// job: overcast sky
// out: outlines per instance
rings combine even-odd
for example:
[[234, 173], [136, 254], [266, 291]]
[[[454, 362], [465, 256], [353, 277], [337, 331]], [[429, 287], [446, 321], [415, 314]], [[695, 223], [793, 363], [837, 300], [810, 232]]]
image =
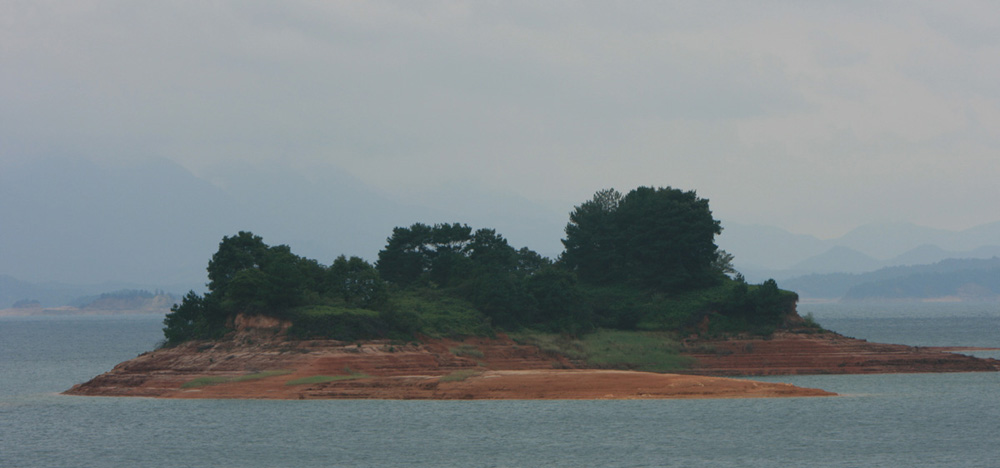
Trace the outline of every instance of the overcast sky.
[[1000, 219], [1000, 3], [955, 1], [849, 2], [495, 2], [171, 1], [167, 2], [0, 0], [0, 164], [47, 153], [120, 161], [154, 156], [168, 158], [201, 175], [235, 161], [285, 164], [304, 172], [337, 167], [376, 187], [403, 196], [450, 184], [509, 192], [554, 207], [583, 202], [599, 189], [656, 185], [698, 190], [722, 221], [767, 224], [828, 238], [873, 221], [903, 221], [956, 230]]

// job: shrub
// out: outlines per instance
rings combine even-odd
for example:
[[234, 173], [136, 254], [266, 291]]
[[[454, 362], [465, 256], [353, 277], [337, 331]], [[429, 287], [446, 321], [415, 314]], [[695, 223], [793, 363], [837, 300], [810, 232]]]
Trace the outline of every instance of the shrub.
[[393, 294], [387, 309], [393, 314], [404, 316], [413, 321], [413, 325], [419, 332], [432, 337], [457, 336], [491, 336], [493, 332], [489, 323], [481, 313], [466, 300], [450, 295], [445, 291], [429, 289], [412, 289]]
[[484, 357], [484, 353], [475, 346], [473, 345], [464, 344], [452, 348], [448, 351], [457, 356], [467, 357], [478, 358], [480, 359]]
[[378, 312], [364, 309], [351, 309], [343, 307], [317, 305], [319, 306], [308, 306], [295, 309], [291, 312], [293, 325], [288, 332], [289, 336], [298, 339], [331, 339], [343, 341], [350, 341], [385, 337], [389, 332], [390, 324], [386, 323]]

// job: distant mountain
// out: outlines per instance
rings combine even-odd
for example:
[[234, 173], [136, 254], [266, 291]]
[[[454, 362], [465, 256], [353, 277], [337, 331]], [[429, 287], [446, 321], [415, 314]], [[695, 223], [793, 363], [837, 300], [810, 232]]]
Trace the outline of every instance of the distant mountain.
[[877, 260], [865, 254], [849, 248], [841, 246], [834, 247], [822, 254], [805, 260], [795, 265], [788, 272], [808, 272], [812, 274], [841, 273], [862, 273], [871, 272], [879, 269], [899, 266], [928, 265], [949, 259], [964, 258], [989, 258], [1000, 256], [1000, 246], [983, 246], [974, 250], [963, 252], [949, 251], [934, 245], [922, 245], [895, 257], [885, 260]]
[[872, 258], [885, 259], [895, 257], [923, 245], [950, 246], [952, 238], [958, 233], [920, 226], [909, 223], [878, 223], [860, 226], [834, 241], [836, 245], [850, 248], [864, 253]]
[[747, 270], [784, 270], [803, 260], [820, 254], [831, 247], [828, 243], [813, 236], [794, 234], [776, 227], [759, 225], [746, 225], [723, 222], [723, 230], [717, 239], [717, 243], [721, 248], [734, 255], [736, 268], [747, 276]]
[[992, 267], [984, 270], [972, 269], [946, 273], [920, 273], [898, 278], [856, 285], [847, 291], [841, 300], [852, 301], [931, 300], [936, 299], [971, 301], [1000, 301], [1000, 264], [996, 264]]
[[882, 266], [881, 262], [859, 251], [843, 246], [836, 246], [822, 254], [805, 260], [794, 265], [791, 269], [821, 273], [843, 272], [848, 273], [860, 273], [874, 270]]
[[952, 231], [923, 227], [908, 223], [897, 223], [875, 224], [862, 226], [837, 239], [830, 240], [833, 244], [846, 246], [878, 259], [889, 259], [900, 256], [912, 250], [927, 246], [934, 246], [950, 252], [963, 252], [972, 251], [984, 246], [1000, 246], [1000, 222], [993, 222], [961, 231]]
[[925, 244], [903, 253], [887, 262], [893, 265], [920, 265], [931, 264], [949, 258], [963, 258], [967, 257], [959, 254], [950, 252], [935, 245]]
[[[122, 163], [99, 163], [85, 158], [50, 156], [3, 164], [0, 174], [0, 273], [33, 283], [137, 285], [173, 291], [204, 288], [206, 263], [223, 236], [249, 229], [272, 245], [293, 244], [298, 254], [327, 263], [342, 253], [374, 260], [393, 227], [421, 223], [457, 222], [496, 229], [516, 247], [526, 246], [553, 258], [563, 250], [560, 240], [572, 206], [554, 209], [509, 193], [489, 191], [455, 182], [424, 193], [402, 196], [371, 187], [336, 166], [324, 165], [308, 168], [231, 164], [196, 175], [169, 160], [151, 158]], [[724, 228], [716, 243], [735, 257], [734, 265], [751, 283], [773, 278], [781, 281], [813, 273], [862, 272], [893, 265], [927, 263], [950, 257], [987, 257], [1000, 254], [1000, 221], [955, 233], [900, 223], [863, 226], [838, 239], [820, 239], [767, 226], [734, 224], [722, 220]], [[9, 302], [31, 297], [6, 298], [0, 290], [0, 300]]]
[[839, 299], [851, 288], [866, 281], [865, 274], [845, 273], [837, 273], [817, 274], [813, 273], [781, 280], [780, 285], [782, 289], [794, 291], [803, 299], [807, 300], [812, 299], [832, 300]]
[[[783, 288], [795, 291], [804, 299], [842, 299], [848, 300], [903, 299], [924, 299], [950, 296], [970, 298], [976, 294], [987, 297], [983, 290], [972, 285], [978, 284], [992, 291], [991, 283], [1000, 269], [1000, 258], [996, 257], [989, 259], [949, 259], [927, 265], [889, 267], [862, 274], [835, 273], [825, 274], [813, 274], [784, 280], [781, 284]], [[963, 290], [958, 290], [962, 286], [969, 286]]]
[[196, 287], [203, 282], [205, 262], [222, 236], [238, 224], [240, 203], [218, 188], [166, 160], [155, 160], [121, 166], [103, 165], [77, 159], [38, 159], [3, 170], [0, 175], [0, 272], [33, 282], [102, 283], [107, 281], [168, 284], [183, 283]]
[[934, 245], [923, 245], [916, 248], [891, 259], [882, 262], [884, 266], [925, 265], [940, 262], [944, 260], [951, 259], [971, 258], [976, 259], [987, 259], [1000, 256], [1000, 245], [985, 245], [972, 250], [964, 251], [958, 251], [946, 250]]
[[990, 245], [994, 246], [1000, 244], [1000, 221], [987, 224], [981, 225], [956, 233], [953, 238], [941, 245], [945, 248], [955, 250], [972, 250], [984, 245]]
[[863, 273], [890, 266], [928, 264], [951, 258], [988, 258], [1000, 255], [1000, 222], [983, 225], [963, 231], [949, 231], [927, 228], [905, 223], [877, 224], [862, 226], [839, 238], [823, 240], [810, 236], [797, 235], [774, 227], [727, 224], [718, 239], [719, 246], [735, 256], [734, 265], [749, 281], [758, 282], [772, 277], [781, 282], [789, 279], [813, 274], [840, 273]]
[[[0, 174], [0, 273], [33, 283], [88, 284], [112, 283], [174, 290], [202, 289], [206, 281], [205, 265], [223, 237], [245, 229], [263, 237], [270, 245], [295, 245], [295, 253], [327, 263], [343, 253], [374, 260], [394, 227], [420, 222], [430, 223], [457, 222], [496, 229], [516, 247], [527, 246], [546, 255], [556, 256], [561, 250], [560, 240], [570, 209], [555, 211], [509, 194], [487, 193], [475, 187], [442, 187], [437, 193], [401, 200], [365, 184], [334, 165], [319, 165], [306, 171], [280, 166], [227, 165], [198, 176], [169, 160], [152, 158], [117, 164], [94, 162], [83, 158], [44, 157], [5, 165]], [[32, 294], [42, 301], [67, 299], [50, 290]], [[0, 301], [11, 302], [27, 297], [7, 298], [0, 290]], [[84, 287], [91, 294], [105, 292]]]

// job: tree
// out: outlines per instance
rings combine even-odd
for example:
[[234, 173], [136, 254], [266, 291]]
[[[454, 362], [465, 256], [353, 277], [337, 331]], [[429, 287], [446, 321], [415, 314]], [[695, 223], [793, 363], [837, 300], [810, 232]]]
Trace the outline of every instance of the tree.
[[536, 252], [531, 250], [526, 247], [522, 247], [517, 253], [516, 257], [517, 261], [517, 270], [522, 274], [530, 277], [547, 268], [552, 266], [553, 262], [549, 259], [540, 255]]
[[538, 311], [532, 322], [554, 331], [566, 331], [574, 333], [592, 328], [592, 318], [591, 313], [584, 300], [575, 275], [571, 272], [553, 267], [549, 267], [539, 271], [527, 280], [528, 290], [535, 302]]
[[632, 282], [643, 287], [666, 292], [707, 285], [719, 280], [722, 273], [718, 268], [726, 259], [721, 258], [713, 237], [721, 232], [721, 224], [712, 217], [707, 200], [698, 198], [695, 192], [669, 188], [638, 187], [623, 197], [612, 189], [600, 191], [589, 201], [577, 207], [571, 214], [563, 242], [565, 250], [561, 258], [562, 263], [578, 274], [581, 280], [597, 284]]
[[430, 226], [417, 222], [408, 228], [396, 227], [387, 241], [387, 245], [378, 255], [377, 269], [384, 279], [403, 286], [411, 285], [420, 280], [428, 280], [440, 285], [447, 285], [461, 268], [466, 257], [464, 251], [472, 238], [470, 227], [457, 223]]
[[385, 283], [372, 265], [360, 258], [353, 256], [349, 259], [342, 254], [333, 263], [327, 271], [327, 284], [326, 289], [328, 293], [344, 301], [347, 307], [378, 308], [386, 303], [388, 295]]
[[723, 250], [719, 249], [717, 252], [716, 258], [713, 262], [712, 267], [713, 269], [726, 275], [738, 274], [733, 265], [734, 255], [731, 254]]
[[191, 290], [183, 299], [181, 303], [173, 306], [170, 313], [166, 314], [163, 322], [165, 326], [163, 330], [167, 345], [172, 345], [194, 339], [210, 339], [220, 337], [224, 331], [225, 315], [211, 297], [202, 297]]
[[741, 275], [737, 275], [734, 286], [727, 300], [720, 304], [720, 311], [723, 315], [743, 320], [748, 324], [773, 326], [779, 324], [788, 314], [797, 297], [794, 293], [782, 293], [775, 280], [769, 279], [754, 287], [749, 286]]
[[249, 232], [240, 232], [236, 236], [223, 238], [218, 251], [213, 256], [208, 268], [210, 294], [218, 299], [224, 311], [230, 314], [244, 313], [269, 315], [281, 317], [289, 309], [304, 303], [308, 292], [318, 292], [324, 276], [324, 269], [316, 261], [296, 256], [287, 245], [269, 246], [263, 242], [262, 238]]
[[212, 291], [224, 290], [240, 270], [255, 269], [259, 268], [268, 249], [262, 238], [247, 231], [241, 231], [233, 237], [225, 236], [219, 245], [218, 251], [212, 257], [207, 267], [209, 282], [208, 288]]
[[707, 200], [698, 198], [694, 191], [683, 191], [669, 187], [656, 189], [649, 187], [638, 187], [623, 198], [616, 213], [616, 222], [624, 243], [621, 247], [628, 272], [640, 285], [658, 290], [669, 291], [707, 285], [719, 280], [718, 272], [713, 268], [719, 252], [713, 238], [721, 232], [721, 223], [713, 218]]
[[575, 208], [565, 229], [566, 238], [562, 240], [565, 250], [561, 258], [562, 263], [578, 274], [583, 280], [595, 283], [605, 283], [619, 279], [622, 275], [621, 271], [623, 259], [619, 250], [622, 243], [615, 218], [622, 197], [621, 193], [613, 189], [606, 189], [597, 192], [592, 199]]
[[429, 226], [417, 223], [408, 228], [395, 227], [387, 241], [386, 247], [378, 253], [378, 259], [376, 267], [383, 278], [391, 282], [405, 286], [415, 282], [429, 267], [429, 260], [421, 248], [430, 241], [431, 235]]
[[516, 270], [518, 266], [518, 252], [510, 246], [506, 239], [494, 230], [484, 228], [476, 231], [473, 235], [470, 242], [465, 248], [474, 268], [495, 272], [511, 272]]

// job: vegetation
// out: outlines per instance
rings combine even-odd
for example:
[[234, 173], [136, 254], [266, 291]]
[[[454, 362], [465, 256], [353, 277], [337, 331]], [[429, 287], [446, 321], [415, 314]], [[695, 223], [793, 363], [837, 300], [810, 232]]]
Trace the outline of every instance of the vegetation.
[[475, 358], [479, 359], [484, 358], [484, 353], [476, 346], [467, 344], [463, 344], [449, 349], [451, 353], [457, 356]]
[[212, 376], [196, 378], [181, 385], [181, 388], [187, 389], [220, 384], [234, 382], [241, 382], [255, 380], [287, 374], [292, 371], [286, 370], [272, 370], [237, 376], [228, 377], [226, 376]]
[[290, 386], [297, 385], [313, 384], [337, 381], [341, 381], [362, 379], [371, 377], [367, 374], [354, 371], [349, 368], [345, 370], [349, 373], [345, 375], [317, 375], [290, 380], [285, 384]]
[[[360, 258], [339, 256], [328, 266], [293, 254], [288, 246], [267, 246], [260, 237], [246, 231], [223, 239], [208, 264], [209, 292], [203, 295], [188, 293], [164, 320], [168, 346], [194, 339], [215, 339], [227, 334], [236, 314], [261, 314], [292, 321], [289, 336], [300, 339], [326, 338], [347, 341], [381, 338], [410, 341], [418, 336], [443, 337], [490, 336], [499, 331], [515, 332], [596, 366], [660, 370], [682, 366], [671, 337], [681, 333], [770, 333], [793, 309], [795, 294], [780, 290], [772, 279], [760, 285], [748, 285], [740, 275], [730, 278], [732, 256], [718, 249], [713, 238], [722, 231], [718, 220], [713, 219], [707, 200], [677, 189], [641, 187], [623, 195], [614, 190], [604, 190], [574, 209], [566, 226], [565, 251], [554, 261], [525, 248], [517, 249], [493, 229], [474, 229], [462, 224], [418, 224], [394, 228], [374, 265]], [[454, 349], [455, 354], [474, 355], [475, 349]]]
[[544, 351], [565, 356], [572, 360], [584, 363], [590, 367], [612, 369], [623, 369], [656, 372], [669, 372], [687, 367], [690, 363], [690, 359], [679, 355], [679, 347], [672, 333], [613, 330], [602, 329], [577, 337], [566, 335], [528, 331], [517, 333], [511, 336], [519, 342], [536, 346]]
[[623, 196], [614, 189], [599, 191], [593, 199], [577, 207], [571, 214], [563, 243], [566, 249], [561, 260], [584, 280], [597, 284], [630, 283], [655, 291], [673, 292], [717, 284], [726, 267], [719, 267], [720, 260], [726, 255], [714, 244], [714, 236], [722, 232], [720, 222], [712, 217], [707, 200], [698, 198], [695, 192], [668, 188], [640, 187]]

